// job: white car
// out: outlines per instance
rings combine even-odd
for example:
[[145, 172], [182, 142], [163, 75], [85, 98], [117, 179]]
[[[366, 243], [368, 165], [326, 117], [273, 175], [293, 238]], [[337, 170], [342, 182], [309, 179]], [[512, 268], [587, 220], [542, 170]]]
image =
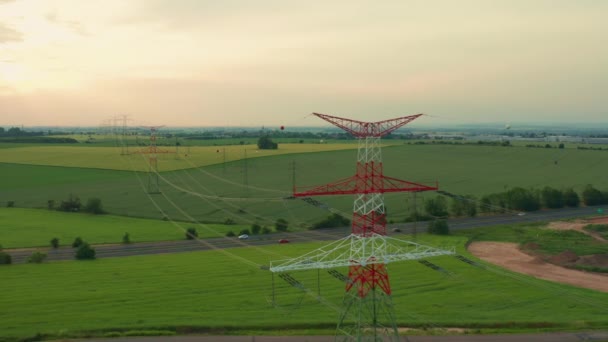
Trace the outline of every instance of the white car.
[[239, 236], [238, 235], [238, 239], [248, 239], [249, 237], [249, 235], [247, 234], [243, 234]]

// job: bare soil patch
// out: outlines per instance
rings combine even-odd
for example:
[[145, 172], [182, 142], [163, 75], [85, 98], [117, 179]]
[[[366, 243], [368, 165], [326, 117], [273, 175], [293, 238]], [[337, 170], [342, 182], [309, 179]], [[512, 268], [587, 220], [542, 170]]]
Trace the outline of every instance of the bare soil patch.
[[590, 224], [608, 224], [608, 217], [598, 217], [584, 220], [578, 220], [570, 222], [561, 221], [555, 222], [551, 222], [547, 227], [548, 229], [559, 230], [574, 230], [590, 236], [599, 241], [608, 242], [606, 239], [599, 234], [595, 232], [585, 230], [584, 227]]
[[532, 256], [520, 251], [515, 243], [495, 242], [474, 242], [469, 245], [468, 250], [477, 257], [485, 261], [495, 264], [513, 271], [533, 276], [537, 278], [548, 280], [601, 291], [608, 292], [608, 275], [591, 273], [569, 269], [551, 264], [544, 261], [539, 256]]

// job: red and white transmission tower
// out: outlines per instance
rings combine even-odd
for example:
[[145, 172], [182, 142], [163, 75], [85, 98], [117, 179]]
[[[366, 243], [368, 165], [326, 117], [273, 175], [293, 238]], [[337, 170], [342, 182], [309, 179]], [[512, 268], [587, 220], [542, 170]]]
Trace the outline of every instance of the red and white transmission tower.
[[139, 150], [132, 153], [135, 154], [147, 154], [149, 159], [148, 186], [148, 193], [159, 193], [160, 191], [159, 187], [158, 174], [157, 154], [161, 154], [176, 153], [171, 151], [158, 148], [156, 144], [156, 133], [158, 129], [164, 127], [164, 125], [160, 126], [142, 126], [142, 127], [150, 129], [150, 143], [148, 147]]
[[294, 188], [294, 197], [355, 194], [351, 234], [324, 247], [294, 259], [280, 261], [270, 265], [271, 272], [283, 272], [316, 269], [327, 269], [349, 266], [349, 271], [344, 300], [344, 309], [340, 315], [337, 332], [346, 341], [398, 341], [399, 339], [391, 298], [391, 289], [386, 264], [397, 261], [414, 260], [443, 255], [451, 255], [455, 253], [454, 249], [441, 249], [392, 238], [386, 236], [386, 221], [383, 194], [389, 192], [415, 192], [437, 190], [437, 187], [424, 185], [384, 176], [380, 143], [381, 137], [390, 133], [422, 115], [420, 114], [376, 122], [363, 122], [322, 114], [312, 113], [316, 116], [331, 123], [356, 137], [358, 141], [358, 157], [356, 171], [354, 176], [325, 185], [309, 188], [299, 192]]

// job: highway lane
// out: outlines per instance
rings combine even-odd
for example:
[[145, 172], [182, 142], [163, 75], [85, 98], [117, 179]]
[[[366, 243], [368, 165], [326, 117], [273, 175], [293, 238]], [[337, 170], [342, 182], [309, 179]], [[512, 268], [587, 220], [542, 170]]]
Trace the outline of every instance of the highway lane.
[[[291, 243], [335, 240], [347, 236], [350, 232], [350, 227], [337, 228], [295, 232], [291, 233], [276, 233], [265, 235], [250, 236], [246, 241], [227, 237], [206, 239], [198, 241], [192, 240], [134, 243], [130, 244], [95, 245], [97, 258], [118, 257], [141, 255], [186, 252], [218, 249], [277, 244], [279, 239], [284, 238], [288, 239]], [[499, 225], [549, 221], [586, 216], [597, 216], [597, 210], [606, 206], [590, 206], [592, 207], [568, 208], [525, 213], [521, 217], [518, 213], [464, 218], [448, 219], [449, 225], [452, 231]], [[11, 256], [14, 263], [24, 263], [33, 252], [38, 250], [47, 253], [47, 261], [74, 260], [74, 249], [66, 246], [57, 249], [45, 248], [34, 248], [10, 250], [5, 249]], [[401, 223], [388, 225], [388, 235], [409, 234], [426, 231], [427, 222], [416, 222], [414, 223]], [[396, 228], [402, 231], [399, 233], [392, 232]]]

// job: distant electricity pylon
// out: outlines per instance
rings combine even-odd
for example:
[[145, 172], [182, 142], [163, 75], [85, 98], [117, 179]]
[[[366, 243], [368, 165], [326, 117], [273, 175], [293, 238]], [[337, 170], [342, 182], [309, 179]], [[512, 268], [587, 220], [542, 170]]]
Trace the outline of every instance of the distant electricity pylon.
[[128, 115], [123, 115], [119, 117], [116, 118], [122, 118], [122, 122], [121, 139], [121, 155], [127, 155], [129, 154], [128, 143], [127, 138], [126, 140], [127, 134], [127, 121], [129, 120]]
[[441, 249], [392, 238], [386, 236], [386, 221], [383, 194], [389, 192], [415, 192], [437, 190], [437, 187], [413, 183], [383, 175], [380, 141], [381, 137], [397, 129], [422, 115], [420, 114], [377, 122], [362, 122], [323, 114], [313, 113], [317, 117], [327, 121], [358, 138], [358, 157], [355, 175], [337, 182], [315, 187], [299, 192], [294, 188], [294, 197], [308, 198], [310, 196], [355, 194], [351, 234], [326, 246], [296, 258], [271, 263], [269, 268], [271, 272], [279, 272], [281, 277], [287, 281], [299, 285], [295, 279], [286, 273], [290, 271], [349, 267], [348, 278], [331, 269], [330, 274], [344, 280], [346, 291], [336, 333], [337, 340], [350, 341], [399, 341], [399, 338], [391, 296], [391, 290], [386, 264], [397, 261], [416, 260], [430, 257], [455, 254], [454, 249]]
[[175, 152], [158, 148], [156, 145], [156, 133], [158, 129], [165, 126], [142, 126], [142, 127], [150, 129], [150, 143], [148, 147], [139, 150], [132, 153], [135, 154], [147, 154], [149, 161], [148, 184], [148, 193], [160, 193], [158, 174], [157, 154], [162, 154], [175, 153]]

